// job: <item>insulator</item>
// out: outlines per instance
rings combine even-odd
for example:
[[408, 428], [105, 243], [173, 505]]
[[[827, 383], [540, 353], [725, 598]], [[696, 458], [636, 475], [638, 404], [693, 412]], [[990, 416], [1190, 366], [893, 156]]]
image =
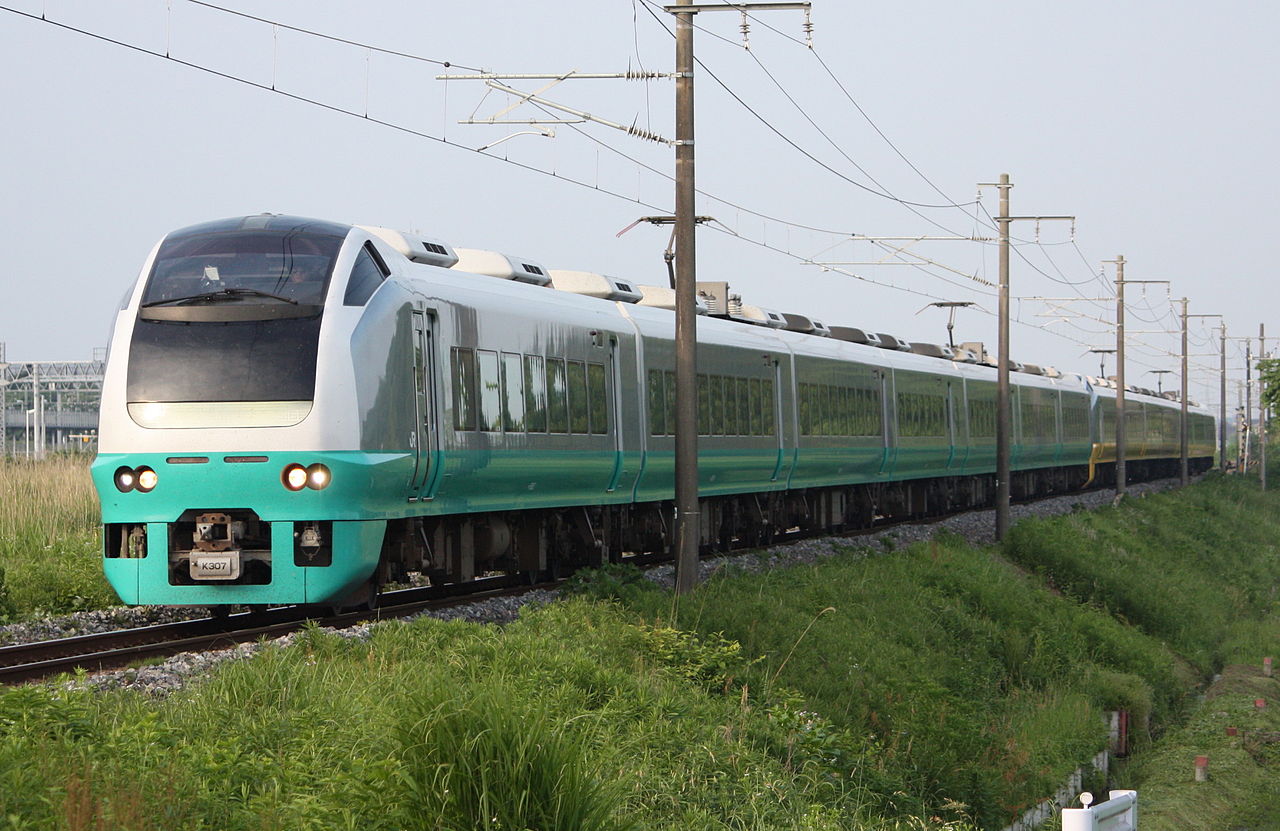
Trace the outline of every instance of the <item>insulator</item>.
[[646, 140], [653, 141], [659, 143], [671, 143], [668, 139], [657, 134], [633, 125], [625, 129], [627, 134]]
[[802, 28], [805, 36], [807, 48], [813, 49], [813, 44], [812, 36], [813, 30], [813, 24], [811, 20], [811, 13], [809, 8], [804, 8], [804, 21]]
[[748, 16], [746, 11], [741, 11], [741, 18], [740, 29], [742, 36], [743, 49], [750, 50], [749, 37], [750, 25]]

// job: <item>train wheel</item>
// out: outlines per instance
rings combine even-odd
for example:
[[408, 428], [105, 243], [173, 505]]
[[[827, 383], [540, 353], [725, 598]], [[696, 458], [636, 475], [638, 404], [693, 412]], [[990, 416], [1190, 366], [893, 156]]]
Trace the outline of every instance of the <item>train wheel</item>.
[[331, 610], [334, 615], [352, 612], [367, 612], [378, 608], [380, 585], [376, 574], [340, 603], [332, 606]]

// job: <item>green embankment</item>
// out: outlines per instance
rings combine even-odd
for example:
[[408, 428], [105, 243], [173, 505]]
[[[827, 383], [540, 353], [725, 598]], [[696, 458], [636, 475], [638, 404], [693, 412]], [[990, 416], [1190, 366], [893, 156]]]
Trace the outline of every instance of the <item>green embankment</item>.
[[[1280, 680], [1262, 677], [1261, 666], [1228, 666], [1187, 721], [1163, 736], [1154, 749], [1140, 756], [1121, 775], [1126, 786], [1138, 787], [1141, 813], [1140, 827], [1147, 831], [1185, 831], [1189, 829], [1247, 829], [1251, 831], [1280, 831], [1280, 698]], [[1194, 766], [1197, 755], [1208, 757], [1208, 782], [1194, 783]], [[1262, 710], [1254, 705], [1259, 698], [1266, 703]], [[1234, 728], [1236, 735], [1228, 735], [1228, 728]]]
[[[1275, 650], [1280, 629], [1271, 615], [1280, 562], [1272, 542], [1280, 531], [1280, 499], [1244, 481], [1212, 479], [1185, 491], [1130, 501], [1118, 508], [1019, 523], [1003, 550], [974, 549], [952, 535], [899, 551], [856, 549], [813, 565], [752, 574], [730, 567], [681, 603], [621, 568], [577, 580], [588, 599], [532, 610], [506, 628], [426, 620], [378, 627], [367, 643], [311, 631], [297, 645], [219, 668], [211, 679], [159, 701], [131, 692], [94, 693], [50, 687], [0, 691], [0, 828], [71, 828], [778, 829], [997, 829], [1056, 786], [1105, 744], [1101, 711], [1121, 707], [1133, 712], [1139, 761], [1122, 774], [1142, 792], [1144, 828], [1230, 828], [1234, 819], [1267, 816], [1280, 801], [1263, 783], [1279, 744], [1268, 741], [1274, 710], [1250, 710], [1265, 681], [1233, 668], [1206, 704], [1198, 705], [1199, 683], [1229, 663], [1255, 666]], [[1190, 792], [1191, 758], [1208, 752], [1214, 780]], [[1254, 732], [1227, 740], [1220, 710]], [[1191, 798], [1207, 813], [1192, 824], [1176, 823]]]

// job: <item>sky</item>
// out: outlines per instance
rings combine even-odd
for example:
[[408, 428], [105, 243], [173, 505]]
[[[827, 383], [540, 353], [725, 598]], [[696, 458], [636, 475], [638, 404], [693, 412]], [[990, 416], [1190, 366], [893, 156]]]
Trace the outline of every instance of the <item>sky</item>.
[[[1170, 301], [1188, 297], [1190, 314], [1223, 314], [1231, 337], [1257, 336], [1260, 323], [1280, 337], [1271, 254], [1271, 203], [1280, 186], [1277, 70], [1272, 55], [1280, 5], [1229, 0], [1210, 8], [1184, 0], [1015, 4], [814, 0], [810, 49], [801, 11], [757, 12], [750, 18], [745, 50], [738, 12], [700, 13], [695, 34], [697, 213], [715, 218], [698, 232], [698, 278], [727, 281], [745, 302], [920, 341], [945, 342], [947, 314], [931, 301], [974, 301], [956, 315], [956, 340], [996, 344], [996, 192], [983, 184], [1010, 173], [1014, 216], [1071, 215], [1075, 221], [1014, 222], [1012, 355], [1016, 360], [1097, 374], [1100, 348], [1114, 348], [1114, 265], [1102, 263], [1124, 254], [1127, 279], [1171, 282], [1128, 287], [1129, 383], [1177, 385], [1179, 337]], [[600, 124], [459, 124], [492, 117], [513, 101], [476, 80], [436, 80], [439, 73], [559, 74], [673, 70], [672, 17], [646, 0], [395, 2], [0, 0], [0, 194], [8, 260], [1, 272], [0, 335], [10, 361], [89, 359], [105, 342], [113, 313], [154, 243], [171, 230], [210, 219], [269, 211], [412, 230], [458, 246], [502, 250], [557, 268], [590, 270], [661, 286], [669, 229], [642, 224], [618, 236], [639, 217], [673, 211], [673, 149]], [[673, 139], [674, 82], [570, 79], [541, 94], [556, 104]], [[1191, 319], [1191, 398], [1217, 406], [1218, 318]], [[527, 103], [504, 116], [520, 122], [572, 117]], [[1231, 403], [1244, 370], [1243, 342], [1230, 342]], [[962, 237], [920, 241], [896, 255], [889, 237]], [[530, 93], [548, 81], [512, 79], [508, 84]]]

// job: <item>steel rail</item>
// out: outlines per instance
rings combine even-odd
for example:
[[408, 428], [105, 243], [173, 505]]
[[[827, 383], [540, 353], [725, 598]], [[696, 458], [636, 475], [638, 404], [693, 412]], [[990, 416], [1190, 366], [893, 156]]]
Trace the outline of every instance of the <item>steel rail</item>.
[[512, 576], [486, 578], [468, 583], [399, 590], [380, 594], [380, 605], [374, 609], [326, 614], [311, 608], [295, 606], [237, 613], [223, 617], [212, 617], [0, 647], [0, 684], [12, 684], [42, 679], [58, 673], [78, 670], [93, 671], [119, 668], [137, 661], [189, 652], [226, 648], [264, 638], [276, 637], [298, 630], [311, 623], [336, 628], [346, 628], [363, 623], [406, 616], [430, 608], [445, 608], [487, 598], [521, 593], [551, 584], [530, 585]]

